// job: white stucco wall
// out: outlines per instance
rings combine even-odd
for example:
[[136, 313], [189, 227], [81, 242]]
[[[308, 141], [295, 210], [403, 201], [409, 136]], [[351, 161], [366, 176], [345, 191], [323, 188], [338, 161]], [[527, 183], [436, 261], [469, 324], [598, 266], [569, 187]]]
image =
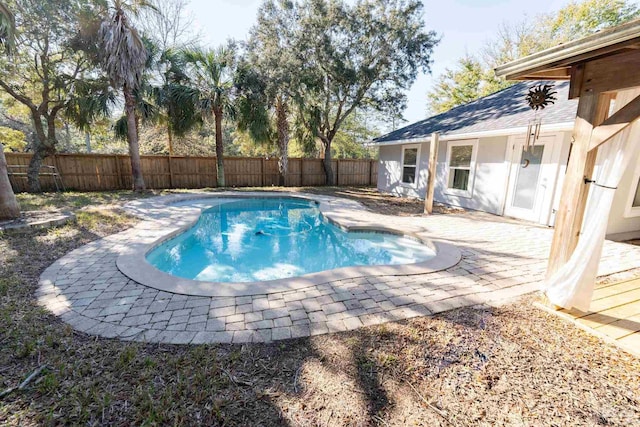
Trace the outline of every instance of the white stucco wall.
[[[446, 190], [446, 182], [447, 178], [446, 161], [447, 149], [449, 141], [440, 141], [438, 155], [438, 162], [434, 197], [435, 201], [471, 209], [484, 211], [501, 215], [506, 189], [506, 182], [508, 169], [505, 163], [507, 136], [479, 138], [472, 198], [469, 198], [448, 194]], [[417, 186], [413, 187], [401, 183], [402, 166], [401, 168], [402, 148], [408, 145], [400, 145], [380, 146], [379, 155], [378, 191], [400, 196], [425, 198], [428, 170], [429, 142], [420, 143], [420, 158], [418, 172]]]
[[[455, 206], [502, 215], [505, 200], [509, 165], [505, 160], [508, 136], [478, 138], [474, 184], [471, 197], [465, 197], [449, 194], [446, 189], [447, 185], [447, 154], [448, 144], [455, 141], [441, 141], [439, 145], [435, 190], [435, 201]], [[402, 168], [401, 163], [403, 145], [380, 146], [380, 162], [378, 177], [378, 189], [382, 192], [405, 197], [425, 198], [428, 170], [429, 142], [420, 143], [420, 154], [416, 186], [410, 186], [401, 183]], [[635, 190], [637, 183], [637, 171], [640, 166], [640, 155], [636, 162], [631, 165], [625, 173], [615, 195], [608, 224], [607, 238], [618, 240], [640, 238], [640, 216], [629, 216], [627, 210], [630, 192]], [[571, 143], [571, 132], [564, 132], [553, 204], [554, 209], [558, 209]], [[597, 165], [594, 176], [597, 176], [598, 167]], [[554, 213], [550, 215], [553, 223]]]
[[379, 157], [378, 180], [377, 187], [379, 191], [399, 196], [405, 197], [424, 198], [426, 191], [426, 185], [428, 177], [428, 170], [429, 142], [418, 144], [420, 149], [416, 183], [415, 187], [401, 182], [402, 174], [402, 167], [401, 163], [403, 147], [417, 144], [381, 146], [379, 150]]
[[449, 143], [459, 141], [444, 141], [439, 144], [435, 192], [434, 199], [439, 202], [470, 209], [483, 211], [500, 215], [502, 211], [506, 189], [506, 183], [508, 171], [508, 166], [505, 162], [505, 156], [508, 137], [504, 136], [479, 138], [476, 158], [475, 177], [471, 197], [464, 197], [450, 194], [447, 190], [447, 179], [448, 175], [447, 164], [447, 152]]

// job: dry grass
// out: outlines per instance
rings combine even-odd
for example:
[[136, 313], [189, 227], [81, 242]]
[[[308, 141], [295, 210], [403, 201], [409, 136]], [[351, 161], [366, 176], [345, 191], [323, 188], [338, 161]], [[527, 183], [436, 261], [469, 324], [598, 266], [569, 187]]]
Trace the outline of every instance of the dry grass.
[[102, 425], [353, 426], [600, 425], [640, 425], [640, 360], [607, 345], [558, 318], [532, 307], [533, 296], [500, 309], [478, 308], [459, 309], [434, 317], [427, 317], [344, 333], [261, 345], [172, 346], [122, 342], [93, 337], [76, 332], [36, 305], [33, 295], [40, 272], [55, 259], [75, 247], [130, 226], [135, 220], [115, 210], [84, 208], [76, 223], [54, 229], [0, 234], [0, 390], [17, 384], [36, 368], [46, 363], [48, 371], [24, 390], [0, 400], [0, 425]]
[[[352, 199], [358, 201], [368, 208], [379, 213], [398, 216], [418, 216], [423, 215], [424, 207], [424, 201], [418, 199], [397, 197], [381, 193], [371, 187], [271, 187], [267, 188], [259, 187], [246, 187], [242, 188], [236, 188], [192, 190], [151, 190], [140, 193], [135, 193], [128, 191], [94, 192], [72, 192], [44, 193], [37, 195], [26, 193], [19, 193], [17, 197], [23, 211], [53, 211], [82, 209], [87, 206], [96, 205], [111, 207], [117, 206], [137, 198], [157, 195], [198, 191], [218, 192], [231, 190], [240, 192], [253, 191], [300, 192], [328, 195]], [[438, 203], [434, 203], [434, 214], [458, 212], [463, 212], [461, 208], [451, 207]]]

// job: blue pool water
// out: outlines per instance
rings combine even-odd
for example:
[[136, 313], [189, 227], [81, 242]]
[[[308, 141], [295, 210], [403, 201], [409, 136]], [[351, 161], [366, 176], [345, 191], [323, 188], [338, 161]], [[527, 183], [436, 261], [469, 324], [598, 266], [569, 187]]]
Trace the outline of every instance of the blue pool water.
[[190, 279], [217, 282], [239, 282], [262, 281], [299, 276], [310, 273], [350, 266], [410, 264], [427, 260], [435, 255], [432, 249], [412, 239], [385, 233], [361, 232], [346, 232], [328, 222], [322, 215], [314, 202], [290, 198], [242, 199], [218, 205], [205, 210], [196, 224], [190, 229], [157, 247], [147, 255], [147, 260], [158, 269], [173, 275]]

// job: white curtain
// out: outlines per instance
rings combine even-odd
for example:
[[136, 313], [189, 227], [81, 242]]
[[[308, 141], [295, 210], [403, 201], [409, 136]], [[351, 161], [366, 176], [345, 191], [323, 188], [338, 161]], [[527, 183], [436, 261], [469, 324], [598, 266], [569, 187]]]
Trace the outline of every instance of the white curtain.
[[[588, 311], [591, 302], [610, 212], [616, 188], [631, 161], [637, 159], [640, 146], [640, 122], [636, 122], [610, 140], [600, 146], [598, 156], [600, 167], [589, 197], [581, 234], [576, 248], [567, 264], [566, 264], [544, 282], [543, 288], [550, 301], [554, 304], [568, 309], [575, 308], [582, 311]], [[637, 88], [619, 92], [616, 98], [614, 109], [616, 111], [640, 94]]]

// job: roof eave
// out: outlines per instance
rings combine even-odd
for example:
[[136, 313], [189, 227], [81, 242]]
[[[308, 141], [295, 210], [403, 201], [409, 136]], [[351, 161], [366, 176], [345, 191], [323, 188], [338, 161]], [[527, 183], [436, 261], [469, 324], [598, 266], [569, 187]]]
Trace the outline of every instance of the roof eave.
[[[479, 138], [502, 136], [507, 136], [527, 132], [527, 126], [520, 126], [518, 127], [508, 128], [486, 131], [481, 131], [453, 134], [441, 134], [439, 140], [444, 141]], [[414, 138], [385, 141], [380, 142], [372, 141], [370, 146], [379, 146], [413, 144], [426, 142], [430, 142], [432, 136], [423, 136]], [[574, 121], [549, 124], [543, 124], [541, 128], [541, 132], [546, 132], [569, 131], [573, 129]]]
[[567, 80], [570, 76], [570, 69], [572, 65], [605, 55], [628, 49], [635, 49], [640, 48], [640, 18], [622, 25], [600, 31], [590, 36], [550, 48], [500, 66], [495, 69], [496, 76], [503, 76], [508, 80], [529, 80], [536, 79]]

